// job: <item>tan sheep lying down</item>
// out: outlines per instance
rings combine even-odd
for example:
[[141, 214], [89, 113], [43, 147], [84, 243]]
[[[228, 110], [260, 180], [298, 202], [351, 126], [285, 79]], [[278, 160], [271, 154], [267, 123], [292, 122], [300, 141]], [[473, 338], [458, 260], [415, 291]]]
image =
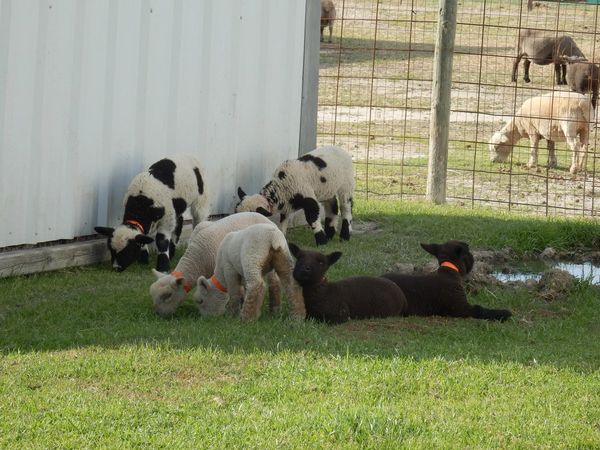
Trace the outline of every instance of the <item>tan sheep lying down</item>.
[[501, 162], [506, 161], [512, 151], [514, 145], [522, 138], [529, 138], [531, 151], [528, 167], [537, 167], [538, 151], [538, 144], [541, 139], [546, 139], [549, 156], [548, 166], [554, 169], [557, 165], [555, 150], [555, 141], [561, 142], [566, 141], [572, 152], [572, 162], [569, 170], [573, 174], [584, 169], [588, 150], [590, 119], [594, 117], [591, 101], [587, 96], [574, 92], [554, 92], [526, 100], [515, 114], [501, 130], [496, 132], [489, 141], [490, 158], [494, 162]]
[[229, 233], [223, 240], [218, 251], [214, 275], [209, 278], [202, 276], [198, 277], [197, 288], [194, 298], [202, 314], [217, 315], [225, 313], [226, 309], [233, 314], [237, 314], [243, 301], [240, 315], [243, 320], [253, 320], [259, 316], [263, 298], [263, 276], [271, 270], [275, 271], [286, 292], [291, 316], [296, 319], [305, 319], [305, 310], [301, 287], [292, 279], [293, 261], [285, 237], [274, 223], [256, 224], [239, 231]]
[[[150, 287], [150, 294], [152, 298], [155, 311], [162, 316], [167, 316], [173, 314], [179, 305], [185, 298], [188, 292], [194, 287], [199, 276], [209, 277], [214, 271], [217, 252], [222, 240], [229, 232], [239, 230], [258, 223], [271, 223], [269, 219], [258, 213], [250, 212], [244, 212], [231, 215], [214, 222], [208, 221], [202, 222], [195, 227], [190, 238], [188, 246], [184, 254], [171, 274], [166, 274], [153, 270], [157, 279]], [[278, 285], [276, 280], [270, 284], [270, 306], [274, 309], [279, 305], [279, 294]]]

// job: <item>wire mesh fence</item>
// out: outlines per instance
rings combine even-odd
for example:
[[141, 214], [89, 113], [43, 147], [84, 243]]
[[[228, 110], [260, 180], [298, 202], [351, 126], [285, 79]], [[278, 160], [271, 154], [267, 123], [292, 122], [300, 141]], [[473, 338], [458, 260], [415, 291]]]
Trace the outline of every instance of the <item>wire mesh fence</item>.
[[[545, 140], [540, 143], [537, 166], [530, 166], [530, 141], [525, 138], [520, 140], [504, 162], [492, 162], [488, 143], [492, 135], [512, 119], [526, 99], [552, 92], [570, 92], [569, 87], [558, 82], [552, 61], [547, 59], [539, 66], [530, 54], [529, 82], [524, 81], [524, 60], [518, 65], [517, 82], [511, 81], [519, 36], [530, 30], [559, 42], [562, 35], [570, 36], [586, 58], [585, 65], [596, 60], [598, 51], [598, 5], [580, 2], [533, 2], [529, 11], [526, 1], [460, 0], [458, 6], [452, 85], [448, 157], [447, 200], [451, 203], [550, 214], [591, 216], [597, 214], [600, 186], [595, 177], [598, 158], [595, 152], [598, 137], [594, 110], [589, 120], [589, 143], [584, 170], [574, 175], [570, 171], [573, 152], [569, 143], [555, 139], [556, 168], [549, 159]], [[368, 196], [388, 196], [400, 199], [424, 199], [426, 191], [429, 131], [434, 45], [439, 7], [437, 0], [337, 0], [332, 43], [327, 42], [327, 30], [321, 48], [319, 99], [318, 140], [321, 145], [336, 143], [351, 151], [355, 164], [358, 192]], [[568, 71], [574, 70], [562, 59]]]

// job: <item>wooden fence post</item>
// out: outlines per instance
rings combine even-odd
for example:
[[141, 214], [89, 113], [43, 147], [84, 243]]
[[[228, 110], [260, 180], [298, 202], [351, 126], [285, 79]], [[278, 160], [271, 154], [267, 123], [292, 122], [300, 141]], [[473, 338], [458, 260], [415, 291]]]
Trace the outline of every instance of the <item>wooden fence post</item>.
[[426, 199], [437, 204], [446, 203], [446, 187], [449, 127], [453, 54], [456, 24], [457, 0], [440, 0], [439, 7], [438, 27], [434, 54], [431, 113], [429, 140], [429, 156]]

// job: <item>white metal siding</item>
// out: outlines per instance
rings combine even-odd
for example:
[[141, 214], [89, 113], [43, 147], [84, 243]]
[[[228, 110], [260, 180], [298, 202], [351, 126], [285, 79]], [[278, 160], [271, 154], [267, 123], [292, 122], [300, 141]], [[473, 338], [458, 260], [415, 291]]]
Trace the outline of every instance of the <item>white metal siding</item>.
[[214, 213], [231, 212], [238, 183], [248, 192], [257, 191], [280, 161], [298, 155], [302, 87], [305, 1], [269, 0], [0, 0], [0, 247], [93, 234], [94, 225], [116, 225], [122, 216], [122, 198], [132, 176], [163, 156], [185, 151], [199, 156], [206, 170]]

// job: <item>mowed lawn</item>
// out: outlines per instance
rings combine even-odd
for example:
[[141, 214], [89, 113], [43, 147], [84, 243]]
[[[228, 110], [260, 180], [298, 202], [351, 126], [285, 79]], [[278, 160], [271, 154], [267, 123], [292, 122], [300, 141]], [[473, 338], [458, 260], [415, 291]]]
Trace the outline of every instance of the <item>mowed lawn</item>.
[[[470, 301], [513, 311], [515, 317], [504, 324], [436, 317], [355, 321], [335, 327], [309, 321], [300, 323], [266, 313], [254, 324], [227, 317], [202, 319], [189, 300], [171, 321], [154, 315], [147, 289], [153, 280], [149, 268], [135, 266], [120, 275], [105, 265], [0, 280], [0, 447], [5, 448], [374, 448], [600, 448], [600, 296], [597, 288], [585, 282], [577, 283], [567, 297], [548, 304], [526, 290], [483, 289]], [[358, 200], [355, 205], [355, 226], [377, 229], [353, 236], [349, 243], [331, 242], [323, 251], [341, 250], [345, 255], [328, 273], [330, 281], [354, 274], [380, 274], [397, 262], [425, 262], [430, 260], [417, 243], [461, 239], [478, 249], [498, 249], [510, 246], [519, 253], [551, 246], [556, 248], [597, 247], [599, 228], [594, 222], [513, 216], [495, 212], [412, 203]], [[312, 235], [308, 229], [293, 229], [288, 238], [303, 246], [313, 246]]]

